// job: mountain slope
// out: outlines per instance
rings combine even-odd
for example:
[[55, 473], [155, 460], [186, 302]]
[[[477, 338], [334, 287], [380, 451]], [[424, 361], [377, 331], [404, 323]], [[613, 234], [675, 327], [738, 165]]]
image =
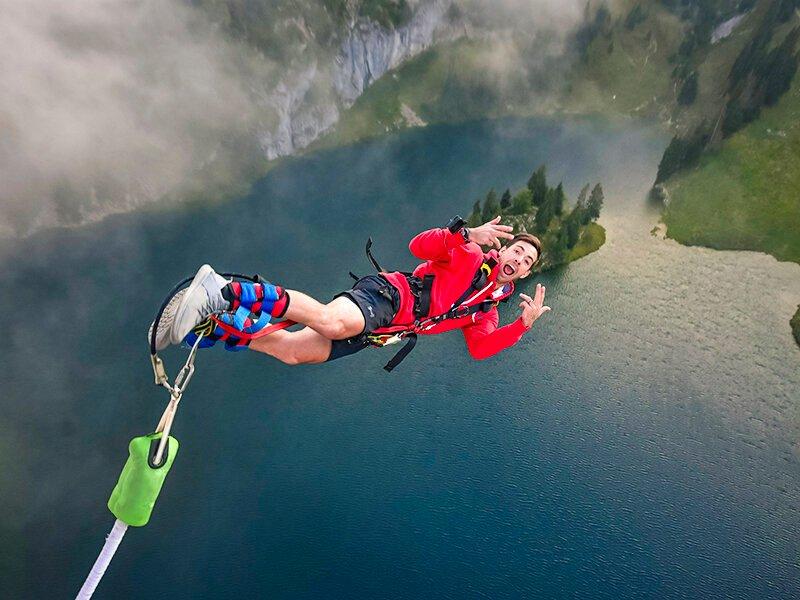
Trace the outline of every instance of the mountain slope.
[[759, 118], [725, 140], [718, 149], [704, 154], [697, 168], [677, 175], [667, 182], [670, 200], [664, 214], [668, 236], [688, 245], [702, 245], [720, 249], [755, 250], [768, 252], [780, 260], [800, 262], [800, 86], [796, 80], [792, 88], [775, 107], [766, 109]]

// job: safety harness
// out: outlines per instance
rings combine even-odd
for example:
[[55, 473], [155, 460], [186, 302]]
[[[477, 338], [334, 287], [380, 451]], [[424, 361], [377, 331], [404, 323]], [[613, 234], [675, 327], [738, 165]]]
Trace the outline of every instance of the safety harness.
[[[501, 302], [507, 301], [514, 291], [513, 283], [509, 282], [486, 298], [486, 294], [494, 285], [496, 280], [492, 276], [498, 262], [493, 258], [488, 258], [480, 266], [476, 272], [469, 287], [457, 298], [446, 312], [436, 315], [429, 315], [431, 304], [431, 295], [435, 278], [431, 273], [420, 278], [408, 272], [401, 272], [407, 279], [411, 292], [415, 299], [412, 312], [415, 318], [414, 323], [391, 325], [363, 334], [367, 342], [373, 346], [380, 347], [406, 341], [404, 345], [383, 368], [389, 373], [406, 358], [415, 347], [419, 334], [426, 332], [444, 321], [463, 318], [481, 312], [489, 312]], [[378, 272], [386, 272], [374, 257], [371, 251], [373, 240], [369, 238], [366, 245], [366, 256]], [[357, 276], [350, 272], [351, 277], [358, 280]]]

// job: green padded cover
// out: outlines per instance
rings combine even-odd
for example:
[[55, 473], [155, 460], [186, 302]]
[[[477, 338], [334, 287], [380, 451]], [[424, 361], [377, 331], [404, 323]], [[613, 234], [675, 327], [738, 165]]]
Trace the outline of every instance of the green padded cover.
[[144, 526], [148, 522], [156, 500], [179, 448], [178, 441], [170, 435], [168, 442], [168, 451], [162, 465], [158, 468], [152, 468], [148, 462], [152, 441], [161, 439], [161, 432], [134, 438], [129, 443], [129, 456], [108, 502], [108, 508], [117, 518], [131, 526]]

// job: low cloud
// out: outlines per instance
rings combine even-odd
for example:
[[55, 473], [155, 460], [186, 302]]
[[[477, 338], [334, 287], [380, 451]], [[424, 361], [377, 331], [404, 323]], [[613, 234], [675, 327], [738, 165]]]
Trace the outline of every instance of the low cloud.
[[[272, 61], [246, 43], [233, 40], [207, 19], [208, 14], [181, 0], [81, 0], [77, 3], [51, 0], [0, 0], [0, 211], [0, 237], [23, 235], [47, 226], [80, 224], [157, 201], [201, 190], [206, 193], [244, 179], [249, 167], [265, 159], [262, 144], [286, 124], [269, 95], [290, 68]], [[476, 32], [493, 32], [493, 45], [478, 61], [497, 90], [520, 90], [520, 82], [535, 82], [551, 58], [561, 52], [566, 34], [580, 21], [584, 8], [581, 2], [506, 0], [499, 2], [457, 1]], [[323, 67], [313, 82], [324, 102], [306, 98], [309, 112], [322, 102], [329, 110], [336, 102]]]
[[49, 0], [3, 1], [0, 29], [0, 171], [0, 234], [23, 234], [46, 225], [80, 223], [111, 212], [126, 210], [157, 199], [178, 187], [193, 171], [201, 169], [222, 146], [245, 145], [259, 116], [259, 107], [247, 81], [266, 78], [273, 67], [266, 61], [227, 41], [195, 9], [171, 0], [84, 0], [74, 3]]

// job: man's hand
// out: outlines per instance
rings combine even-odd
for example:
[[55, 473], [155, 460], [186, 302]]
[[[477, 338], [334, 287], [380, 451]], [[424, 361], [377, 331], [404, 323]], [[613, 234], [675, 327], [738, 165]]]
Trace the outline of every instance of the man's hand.
[[522, 310], [521, 318], [526, 328], [530, 328], [537, 319], [545, 313], [551, 310], [551, 307], [543, 305], [546, 289], [542, 284], [537, 284], [535, 294], [533, 299], [529, 296], [525, 294], [519, 294], [523, 301], [518, 305]]
[[478, 227], [469, 229], [469, 240], [480, 245], [492, 246], [500, 250], [501, 246], [501, 239], [513, 239], [513, 227], [505, 225], [499, 225], [501, 217], [497, 216], [496, 218]]

